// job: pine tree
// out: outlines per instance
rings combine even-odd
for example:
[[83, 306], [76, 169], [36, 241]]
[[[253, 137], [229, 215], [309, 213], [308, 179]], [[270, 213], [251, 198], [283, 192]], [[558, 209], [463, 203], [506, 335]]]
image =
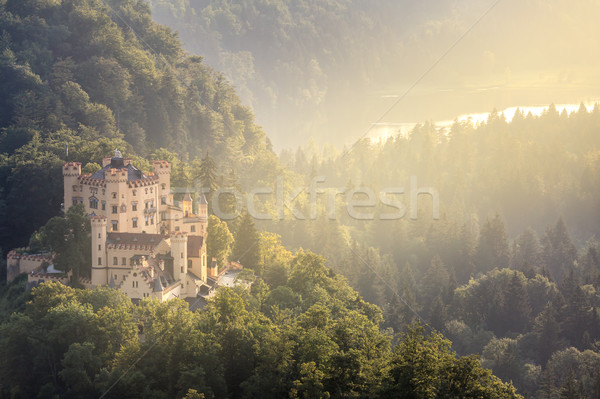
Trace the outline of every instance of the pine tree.
[[508, 240], [504, 223], [500, 216], [497, 213], [494, 218], [486, 220], [482, 227], [477, 248], [476, 258], [478, 270], [483, 271], [488, 271], [494, 268], [502, 269], [508, 267], [509, 263], [509, 251]]
[[205, 194], [208, 201], [208, 205], [209, 213], [212, 214], [213, 207], [212, 204], [212, 195], [214, 191], [218, 188], [217, 181], [217, 169], [215, 161], [212, 159], [207, 150], [205, 157], [201, 161], [198, 169], [198, 173], [197, 178], [200, 178], [201, 187]]
[[555, 351], [559, 349], [560, 345], [560, 341], [559, 337], [560, 331], [560, 325], [556, 319], [556, 311], [552, 305], [553, 304], [547, 304], [545, 308], [536, 318], [534, 324], [533, 331], [536, 336], [537, 350], [537, 360], [541, 365], [545, 365], [548, 360]]
[[543, 259], [545, 264], [554, 277], [557, 282], [573, 264], [577, 258], [577, 250], [571, 239], [565, 224], [561, 216], [553, 228], [548, 228], [543, 238]]
[[524, 332], [528, 325], [531, 309], [527, 292], [524, 280], [520, 272], [514, 272], [510, 280], [506, 291], [504, 304], [505, 322], [507, 331], [518, 332]]
[[535, 271], [541, 264], [541, 250], [538, 238], [536, 233], [532, 228], [528, 228], [515, 240], [513, 253], [512, 266], [514, 269], [524, 271], [526, 266], [533, 268]]
[[235, 233], [235, 237], [232, 255], [232, 259], [239, 262], [245, 266], [254, 270], [259, 274], [262, 274], [260, 236], [252, 217], [248, 212], [243, 212], [240, 221], [239, 225]]

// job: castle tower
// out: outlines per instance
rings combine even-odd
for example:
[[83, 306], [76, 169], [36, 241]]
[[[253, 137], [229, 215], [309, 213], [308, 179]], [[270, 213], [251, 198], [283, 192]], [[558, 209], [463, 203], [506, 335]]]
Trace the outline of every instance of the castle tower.
[[168, 205], [172, 205], [172, 202], [170, 194], [171, 189], [170, 184], [171, 164], [167, 161], [154, 161], [153, 164], [154, 170], [154, 174], [159, 177], [158, 187], [159, 197], [160, 211], [163, 212], [167, 210]]
[[204, 194], [202, 192], [198, 202], [198, 215], [201, 220], [201, 231], [202, 233], [206, 233], [207, 229], [208, 219], [208, 203]]
[[90, 216], [91, 226], [92, 250], [92, 257], [91, 280], [92, 286], [108, 285], [108, 275], [107, 252], [105, 247], [107, 235], [107, 218], [104, 216]]
[[78, 191], [79, 190], [78, 179], [81, 175], [81, 162], [70, 162], [63, 165], [64, 191], [64, 211], [66, 212], [74, 203], [74, 197], [79, 203], [79, 199], [83, 200], [83, 194]]
[[183, 280], [187, 272], [187, 263], [188, 259], [187, 250], [187, 234], [184, 232], [175, 232], [171, 234], [171, 255], [173, 258], [173, 276], [175, 280]]
[[112, 231], [126, 231], [127, 227], [127, 210], [128, 178], [128, 170], [125, 168], [120, 168], [118, 169], [112, 168], [106, 170], [105, 177], [107, 202], [108, 206], [107, 210], [108, 220], [108, 228]]
[[193, 202], [191, 196], [189, 192], [189, 189], [186, 189], [186, 192], [183, 198], [182, 203], [182, 208], [184, 216], [185, 217], [191, 217], [193, 213]]

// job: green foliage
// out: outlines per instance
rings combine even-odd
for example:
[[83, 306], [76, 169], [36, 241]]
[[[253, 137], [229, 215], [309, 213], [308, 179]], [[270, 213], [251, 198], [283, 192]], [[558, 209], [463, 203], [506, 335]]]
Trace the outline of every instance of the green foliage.
[[256, 271], [260, 274], [262, 273], [261, 262], [261, 254], [260, 235], [255, 226], [253, 218], [248, 212], [244, 212], [241, 217], [237, 230], [234, 237], [234, 244], [232, 252], [232, 258], [241, 263], [246, 267], [250, 268]]
[[231, 252], [231, 246], [233, 243], [233, 236], [229, 230], [226, 222], [222, 221], [214, 215], [210, 215], [208, 220], [207, 235], [207, 254], [209, 261], [214, 258], [217, 260], [219, 267], [223, 267], [228, 264], [228, 258]]
[[231, 170], [252, 170], [243, 176], [245, 184], [272, 172], [271, 165], [263, 165], [266, 159], [275, 159], [265, 135], [255, 123], [252, 113], [242, 106], [231, 85], [217, 72], [183, 51], [175, 33], [152, 21], [149, 6], [138, 0], [111, 1], [107, 4], [100, 1], [53, 1], [30, 0], [0, 2], [0, 24], [2, 31], [0, 49], [0, 77], [4, 83], [0, 90], [0, 242], [4, 251], [26, 244], [30, 235], [50, 218], [59, 214], [62, 195], [61, 164], [65, 161], [82, 161], [86, 174], [95, 171], [101, 158], [117, 148], [131, 156], [138, 155], [155, 159], [162, 147], [175, 158], [172, 179], [174, 188], [192, 184], [191, 166], [180, 160], [193, 160], [208, 151]]
[[42, 248], [49, 252], [54, 253], [54, 264], [57, 269], [65, 272], [72, 271], [76, 280], [80, 276], [90, 277], [91, 253], [90, 220], [82, 204], [79, 204], [70, 208], [64, 216], [57, 216], [49, 220], [37, 233], [33, 235], [30, 246], [34, 248]]
[[468, 357], [456, 358], [454, 353], [450, 349], [450, 342], [437, 333], [432, 333], [426, 336], [422, 327], [418, 326], [409, 330], [394, 350], [388, 372], [384, 382], [382, 393], [387, 397], [430, 398], [479, 398], [484, 397], [507, 398], [520, 398], [512, 384], [503, 383], [488, 370], [483, 368], [476, 357]]

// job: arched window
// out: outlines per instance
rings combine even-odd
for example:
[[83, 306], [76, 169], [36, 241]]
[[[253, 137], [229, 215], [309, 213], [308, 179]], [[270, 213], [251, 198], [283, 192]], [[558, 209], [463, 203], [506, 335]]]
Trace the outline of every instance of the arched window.
[[93, 196], [89, 198], [89, 205], [91, 209], [98, 209], [98, 199], [94, 196]]

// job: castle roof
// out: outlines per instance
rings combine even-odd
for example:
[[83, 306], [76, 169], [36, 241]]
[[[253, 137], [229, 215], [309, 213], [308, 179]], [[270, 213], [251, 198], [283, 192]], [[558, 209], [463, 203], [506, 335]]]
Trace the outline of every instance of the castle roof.
[[183, 201], [190, 202], [192, 201], [192, 199], [190, 194], [189, 189], [186, 189], [186, 192], [184, 196]]
[[133, 233], [115, 232], [107, 233], [107, 244], [132, 246], [140, 248], [154, 248], [164, 239], [168, 237], [160, 234]]
[[90, 176], [91, 179], [105, 180], [106, 171], [110, 169], [127, 169], [127, 175], [128, 181], [132, 181], [146, 179], [149, 177], [141, 171], [130, 164], [125, 165], [123, 158], [112, 157], [111, 162]]
[[202, 191], [201, 196], [199, 200], [199, 204], [203, 205], [207, 205], [208, 203], [206, 199], [205, 195]]

